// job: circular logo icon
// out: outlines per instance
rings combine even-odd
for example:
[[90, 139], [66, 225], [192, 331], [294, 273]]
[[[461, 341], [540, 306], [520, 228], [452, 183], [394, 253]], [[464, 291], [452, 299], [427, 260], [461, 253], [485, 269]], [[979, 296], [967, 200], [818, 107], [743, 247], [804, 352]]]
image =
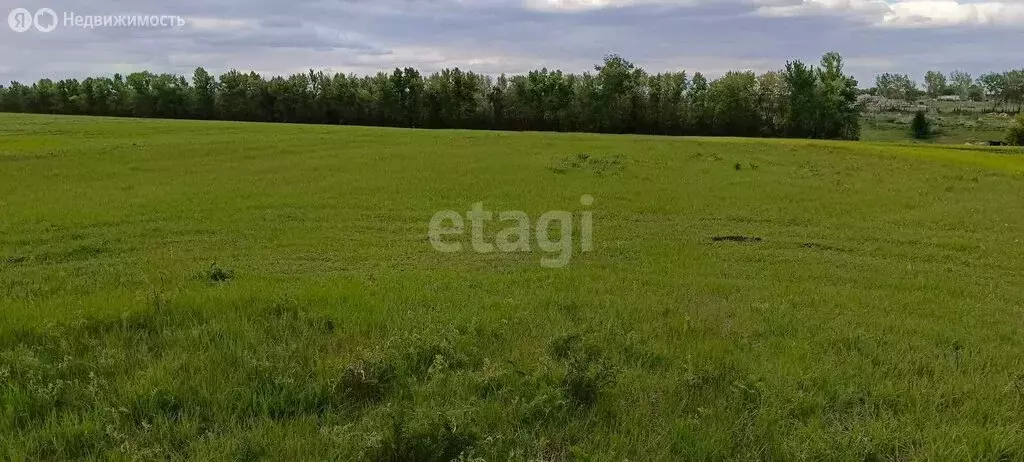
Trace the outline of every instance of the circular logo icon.
[[27, 9], [21, 8], [16, 8], [9, 13], [8, 20], [9, 27], [14, 31], [19, 33], [27, 31], [33, 24], [33, 15]]
[[[33, 17], [33, 21], [36, 29], [41, 32], [47, 33], [53, 31], [57, 26], [57, 15], [54, 10], [47, 8], [42, 8], [37, 11]], [[48, 16], [49, 20], [46, 20]]]

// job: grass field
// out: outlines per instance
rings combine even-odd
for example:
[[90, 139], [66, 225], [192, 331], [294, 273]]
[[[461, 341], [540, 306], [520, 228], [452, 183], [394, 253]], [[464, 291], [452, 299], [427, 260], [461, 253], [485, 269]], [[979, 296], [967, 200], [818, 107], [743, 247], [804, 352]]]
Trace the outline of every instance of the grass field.
[[[681, 459], [1008, 460], [1024, 458], [1024, 159], [1020, 150], [863, 143], [480, 132], [0, 115], [0, 459], [118, 458], [444, 460], [677, 460]], [[543, 268], [541, 250], [525, 253], [437, 253], [427, 239], [430, 218], [439, 210], [467, 211], [479, 201], [490, 211], [522, 210], [533, 219], [550, 210], [593, 211], [593, 252], [576, 252], [564, 269]]]
[[911, 124], [913, 113], [877, 112], [867, 112], [862, 119], [862, 140], [872, 142], [893, 142], [939, 144], [961, 144], [1005, 140], [1007, 131], [1014, 119], [1011, 114], [939, 113], [928, 111], [927, 116], [933, 125], [933, 135], [925, 140], [915, 140], [912, 135]]

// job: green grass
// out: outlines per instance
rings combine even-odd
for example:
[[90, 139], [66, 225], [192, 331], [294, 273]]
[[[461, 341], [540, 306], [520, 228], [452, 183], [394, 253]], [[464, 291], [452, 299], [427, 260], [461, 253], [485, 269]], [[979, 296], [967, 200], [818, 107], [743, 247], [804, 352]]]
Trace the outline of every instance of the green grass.
[[1004, 140], [1008, 129], [1013, 121], [1012, 115], [942, 112], [928, 111], [927, 116], [933, 125], [933, 136], [925, 140], [917, 140], [912, 137], [911, 123], [914, 113], [876, 112], [866, 113], [862, 120], [862, 140], [872, 142], [898, 142], [932, 144], [962, 144]]
[[[862, 143], [481, 132], [0, 115], [0, 459], [118, 458], [447, 460], [461, 455], [491, 460], [866, 459], [1024, 459], [1024, 265], [1024, 158], [1019, 151]], [[439, 254], [427, 242], [428, 221], [440, 209], [467, 211], [477, 201], [493, 211], [523, 210], [533, 219], [550, 210], [582, 211], [581, 195], [594, 195], [594, 249], [559, 270], [539, 266], [544, 253]], [[713, 241], [718, 236], [760, 237], [760, 242]]]

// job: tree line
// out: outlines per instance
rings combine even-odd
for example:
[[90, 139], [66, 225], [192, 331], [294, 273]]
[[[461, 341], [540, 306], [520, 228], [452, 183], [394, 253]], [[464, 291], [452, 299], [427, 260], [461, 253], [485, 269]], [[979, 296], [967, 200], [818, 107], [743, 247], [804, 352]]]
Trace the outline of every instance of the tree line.
[[189, 82], [184, 76], [143, 72], [105, 77], [52, 81], [46, 78], [29, 86], [14, 82], [0, 89], [0, 110], [7, 112], [194, 119], [412, 127], [689, 135], [858, 139], [861, 131], [856, 80], [844, 73], [842, 56], [827, 52], [817, 67], [798, 61], [787, 62], [783, 69], [758, 75], [753, 72], [731, 72], [712, 80], [700, 73], [674, 72], [650, 74], [618, 55], [609, 55], [591, 72], [576, 74], [543, 69], [520, 75], [493, 77], [454, 68], [426, 76], [411, 67], [369, 76], [316, 72], [266, 78], [253, 72], [229, 71], [218, 78], [198, 67]]
[[923, 97], [938, 98], [945, 96], [954, 96], [961, 101], [991, 101], [994, 107], [1002, 107], [1020, 111], [1024, 108], [1024, 68], [1002, 72], [994, 72], [981, 75], [976, 79], [970, 74], [962, 71], [953, 71], [947, 75], [935, 70], [929, 71], [925, 74], [923, 89], [907, 74], [886, 73], [876, 77], [875, 87], [869, 90], [870, 94], [900, 101], [915, 101]]

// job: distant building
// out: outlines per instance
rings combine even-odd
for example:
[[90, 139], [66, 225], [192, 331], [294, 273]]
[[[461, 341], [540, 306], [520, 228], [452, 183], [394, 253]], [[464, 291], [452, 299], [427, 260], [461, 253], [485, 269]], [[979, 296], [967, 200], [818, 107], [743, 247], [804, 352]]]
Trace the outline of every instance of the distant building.
[[961, 97], [958, 95], [944, 95], [938, 97], [938, 100], [943, 101], [960, 101]]

